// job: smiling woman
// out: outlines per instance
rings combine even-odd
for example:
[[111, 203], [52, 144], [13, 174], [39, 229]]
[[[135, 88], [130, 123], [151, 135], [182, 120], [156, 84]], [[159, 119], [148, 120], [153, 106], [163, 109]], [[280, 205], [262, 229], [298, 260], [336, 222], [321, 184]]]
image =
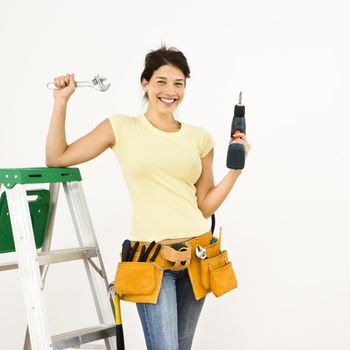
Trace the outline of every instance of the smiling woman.
[[[222, 203], [232, 188], [241, 171], [231, 169], [225, 178], [215, 187], [212, 169], [215, 142], [209, 131], [202, 127], [191, 125], [175, 120], [173, 113], [185, 96], [186, 81], [190, 76], [190, 70], [185, 56], [178, 49], [162, 47], [146, 55], [145, 66], [140, 79], [148, 104], [145, 112], [137, 116], [114, 114], [104, 120], [92, 131], [69, 145], [66, 141], [65, 124], [67, 103], [75, 88], [74, 74], [55, 78], [54, 106], [46, 144], [47, 166], [64, 167], [79, 164], [96, 157], [108, 148], [112, 149], [120, 164], [121, 170], [129, 191], [133, 208], [133, 219], [130, 239], [134, 258], [119, 263], [116, 276], [116, 290], [121, 299], [136, 302], [148, 349], [156, 350], [191, 349], [196, 327], [206, 296], [212, 290], [201, 285], [199, 259], [193, 254], [196, 243], [208, 247], [215, 241], [208, 219]], [[223, 255], [218, 250], [219, 242], [215, 243], [210, 252], [220, 254], [220, 263], [225, 264]], [[161, 253], [157, 255], [156, 248], [161, 247]], [[233, 286], [224, 281], [224, 286]], [[147, 262], [147, 256], [154, 260]], [[166, 250], [170, 255], [164, 256]], [[169, 263], [176, 261], [175, 266]]]
[[[173, 118], [172, 114], [173, 112], [181, 102], [184, 96], [185, 84], [185, 78], [181, 70], [174, 66], [166, 64], [162, 66], [155, 71], [151, 79], [148, 82], [144, 77], [142, 80], [142, 84], [149, 103], [145, 114], [150, 122], [157, 127], [158, 125], [161, 129], [167, 126], [165, 125], [171, 126]], [[179, 128], [179, 121], [175, 127], [175, 128]], [[166, 128], [170, 132], [172, 128]]]
[[149, 102], [147, 110], [145, 114], [147, 118], [154, 126], [167, 131], [178, 130], [181, 124], [173, 119], [172, 113], [181, 102], [184, 96], [186, 83], [186, 79], [190, 77], [190, 70], [186, 59], [183, 53], [173, 48], [168, 49], [163, 46], [158, 50], [150, 52], [146, 57], [145, 62], [145, 67], [140, 78], [141, 84], [145, 92], [145, 97]]

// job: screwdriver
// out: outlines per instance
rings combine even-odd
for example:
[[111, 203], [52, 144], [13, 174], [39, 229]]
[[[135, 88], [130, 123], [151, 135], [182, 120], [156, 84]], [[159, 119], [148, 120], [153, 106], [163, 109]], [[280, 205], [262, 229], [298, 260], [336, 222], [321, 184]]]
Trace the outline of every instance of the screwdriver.
[[131, 241], [127, 239], [126, 241], [125, 239], [122, 245], [122, 254], [121, 254], [122, 256], [121, 260], [123, 261], [127, 261], [130, 253], [131, 247], [130, 242]]
[[[237, 143], [231, 143], [228, 148], [226, 166], [231, 169], [243, 169], [245, 164], [245, 148], [243, 144]], [[246, 134], [245, 108], [242, 104], [242, 92], [240, 92], [239, 97], [239, 101], [238, 105], [235, 105], [234, 111], [234, 115], [232, 120], [231, 131], [230, 137], [236, 139], [241, 137], [238, 136], [234, 136], [238, 133], [242, 133]]]

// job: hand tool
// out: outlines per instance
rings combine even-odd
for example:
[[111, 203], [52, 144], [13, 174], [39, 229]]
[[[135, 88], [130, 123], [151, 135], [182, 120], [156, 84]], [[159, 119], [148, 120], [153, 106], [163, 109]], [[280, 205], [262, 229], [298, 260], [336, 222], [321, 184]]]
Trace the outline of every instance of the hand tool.
[[159, 244], [158, 244], [151, 258], [150, 257], [150, 262], [154, 262], [154, 261], [160, 250], [161, 249], [161, 245]]
[[155, 241], [152, 241], [149, 245], [147, 249], [146, 250], [146, 246], [141, 247], [144, 248], [145, 248], [144, 251], [141, 249], [141, 253], [139, 257], [139, 262], [146, 262], [148, 256], [151, 250], [155, 244]]
[[[76, 87], [92, 87], [102, 92], [106, 91], [110, 87], [111, 83], [108, 83], [108, 79], [104, 77], [97, 74], [91, 81], [76, 81], [75, 84]], [[54, 83], [50, 82], [51, 83], [47, 83], [47, 88], [52, 89], [56, 89], [56, 85]]]
[[122, 245], [122, 258], [121, 256], [122, 261], [128, 261], [128, 259], [130, 252], [131, 247], [130, 244], [130, 240], [124, 240], [123, 244]]
[[114, 286], [114, 283], [110, 283], [107, 290], [108, 296], [109, 296], [113, 297], [114, 301], [115, 312], [116, 330], [117, 350], [125, 350], [124, 337], [122, 322], [121, 315], [120, 303], [120, 299], [118, 295], [116, 294]]
[[142, 262], [143, 260], [143, 259], [146, 249], [145, 245], [143, 245], [141, 249], [140, 256], [139, 254], [138, 262]]
[[120, 301], [119, 295], [115, 294], [114, 300], [115, 308], [116, 332], [116, 336], [117, 350], [125, 350], [124, 336], [123, 329], [121, 314]]
[[197, 245], [195, 249], [195, 254], [198, 258], [202, 260], [207, 259], [206, 250], [205, 248], [197, 244]]
[[[245, 164], [245, 148], [243, 144], [237, 143], [231, 143], [228, 148], [226, 166], [231, 169], [243, 169]], [[236, 139], [241, 137], [238, 136], [234, 136], [238, 133], [242, 133], [246, 134], [245, 110], [245, 106], [241, 104], [242, 100], [242, 92], [240, 92], [239, 99], [239, 104], [235, 105], [234, 112], [234, 116], [232, 121], [230, 137]]]
[[156, 242], [154, 241], [152, 241], [149, 245], [145, 252], [144, 257], [143, 255], [143, 259], [142, 261], [146, 262], [147, 260], [147, 258], [150, 252], [154, 246]]
[[211, 229], [212, 234], [214, 234], [215, 226], [215, 216], [214, 212], [211, 216], [211, 222], [212, 220]]
[[[114, 293], [115, 318], [116, 326], [116, 334], [117, 350], [124, 350], [125, 348], [124, 337], [122, 321], [121, 313], [120, 298], [118, 294]], [[126, 261], [128, 260], [131, 248], [130, 239], [129, 241], [128, 239], [123, 241], [122, 248], [122, 261]]]
[[130, 252], [128, 259], [128, 261], [133, 261], [134, 256], [137, 249], [139, 245], [139, 241], [135, 242], [135, 243]]

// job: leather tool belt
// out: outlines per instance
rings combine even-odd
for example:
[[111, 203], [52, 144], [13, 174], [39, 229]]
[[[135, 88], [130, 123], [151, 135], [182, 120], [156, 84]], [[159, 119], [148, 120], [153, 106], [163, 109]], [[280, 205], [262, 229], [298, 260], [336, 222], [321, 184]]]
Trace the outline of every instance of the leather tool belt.
[[[170, 245], [161, 245], [154, 242], [140, 242], [128, 241], [129, 246], [125, 249], [124, 242], [121, 255], [122, 261], [118, 263], [115, 279], [114, 287], [116, 292], [122, 300], [140, 303], [157, 303], [158, 296], [161, 286], [163, 274], [165, 270], [179, 271], [187, 269], [195, 297], [197, 301], [212, 291], [217, 298], [238, 286], [231, 262], [228, 261], [227, 250], [221, 251], [221, 233], [219, 238], [213, 236], [210, 231], [183, 243], [177, 243]], [[197, 254], [199, 247], [201, 250], [201, 254]]]

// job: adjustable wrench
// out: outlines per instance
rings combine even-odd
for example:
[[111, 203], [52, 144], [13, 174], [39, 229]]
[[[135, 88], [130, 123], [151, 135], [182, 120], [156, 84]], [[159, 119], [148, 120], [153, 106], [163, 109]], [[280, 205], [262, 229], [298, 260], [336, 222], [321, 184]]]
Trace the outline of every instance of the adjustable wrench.
[[[79, 81], [75, 82], [75, 86], [78, 87], [92, 87], [102, 92], [107, 91], [111, 84], [107, 82], [107, 78], [100, 76], [98, 74], [90, 81]], [[56, 87], [54, 83], [47, 83], [47, 88], [52, 89], [56, 89]]]

